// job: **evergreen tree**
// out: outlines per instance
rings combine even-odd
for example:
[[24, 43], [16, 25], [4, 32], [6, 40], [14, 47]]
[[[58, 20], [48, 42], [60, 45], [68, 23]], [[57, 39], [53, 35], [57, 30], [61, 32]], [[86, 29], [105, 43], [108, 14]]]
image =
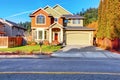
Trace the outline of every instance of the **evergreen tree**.
[[101, 0], [100, 3], [98, 11], [98, 30], [97, 37], [100, 38], [107, 38], [111, 39], [120, 38], [120, 21], [119, 23], [120, 17], [120, 0]]
[[103, 35], [102, 30], [102, 7], [103, 1], [101, 0], [100, 3], [98, 10], [98, 31], [97, 36], [98, 38], [102, 38], [102, 33]]
[[114, 10], [112, 24], [114, 32], [114, 35], [111, 37], [116, 38], [120, 38], [120, 0], [113, 0], [114, 2], [114, 9], [113, 7]]
[[31, 22], [23, 22], [25, 23], [21, 22], [17, 24], [21, 25], [19, 26], [22, 26], [27, 29], [28, 32], [32, 31], [31, 30]]
[[98, 9], [96, 8], [90, 8], [86, 10], [82, 9], [82, 10], [79, 14], [80, 16], [84, 16], [85, 17], [84, 26], [86, 26], [91, 23], [98, 20]]

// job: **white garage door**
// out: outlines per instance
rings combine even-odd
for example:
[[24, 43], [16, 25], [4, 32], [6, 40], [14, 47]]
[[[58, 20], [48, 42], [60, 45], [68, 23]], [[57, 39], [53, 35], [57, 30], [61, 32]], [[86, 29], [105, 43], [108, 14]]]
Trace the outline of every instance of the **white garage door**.
[[90, 33], [67, 33], [66, 38], [67, 38], [67, 42], [66, 40], [67, 45], [90, 45]]

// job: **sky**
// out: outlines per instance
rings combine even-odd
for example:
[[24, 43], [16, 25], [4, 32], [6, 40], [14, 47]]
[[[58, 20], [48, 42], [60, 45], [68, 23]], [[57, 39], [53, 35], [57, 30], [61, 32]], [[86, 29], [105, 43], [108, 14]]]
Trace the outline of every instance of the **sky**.
[[97, 8], [99, 5], [99, 1], [101, 0], [0, 0], [0, 18], [6, 19], [17, 23], [21, 22], [30, 21], [30, 19], [29, 14], [36, 10], [40, 8], [43, 8], [48, 5], [52, 7], [53, 7], [57, 4], [61, 5], [63, 7], [67, 10], [72, 13], [77, 13], [83, 10], [83, 9], [85, 10], [89, 8]]

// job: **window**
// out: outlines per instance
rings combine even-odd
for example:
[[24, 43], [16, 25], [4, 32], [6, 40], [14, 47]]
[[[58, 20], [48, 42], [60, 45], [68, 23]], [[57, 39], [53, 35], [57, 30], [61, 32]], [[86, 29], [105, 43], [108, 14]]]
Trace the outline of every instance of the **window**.
[[74, 19], [73, 22], [73, 24], [80, 24], [80, 20], [78, 19]]
[[38, 16], [37, 17], [37, 23], [40, 24], [45, 24], [45, 16], [41, 15], [40, 15]]
[[41, 39], [42, 39], [42, 31], [38, 31], [38, 38]]
[[68, 20], [66, 19], [65, 18], [64, 23], [68, 23]]
[[44, 34], [44, 38], [47, 39], [47, 31], [45, 31]]
[[54, 18], [54, 21], [57, 22], [58, 20], [58, 18]]
[[37, 39], [37, 31], [35, 30], [33, 30], [33, 39]]

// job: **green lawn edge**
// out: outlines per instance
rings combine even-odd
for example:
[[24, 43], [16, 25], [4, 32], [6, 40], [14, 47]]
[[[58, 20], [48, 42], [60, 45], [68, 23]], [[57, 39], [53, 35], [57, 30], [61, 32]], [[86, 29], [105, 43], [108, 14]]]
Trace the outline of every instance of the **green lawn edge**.
[[[35, 53], [39, 53], [40, 52], [40, 46], [38, 45], [25, 45], [27, 46], [23, 46], [11, 48], [0, 48], [0, 52], [17, 52], [28, 53], [32, 53], [30, 52]], [[61, 49], [61, 46], [55, 46], [51, 45], [53, 46], [49, 45], [44, 45], [41, 47], [42, 49], [42, 53], [52, 53], [57, 51]]]

